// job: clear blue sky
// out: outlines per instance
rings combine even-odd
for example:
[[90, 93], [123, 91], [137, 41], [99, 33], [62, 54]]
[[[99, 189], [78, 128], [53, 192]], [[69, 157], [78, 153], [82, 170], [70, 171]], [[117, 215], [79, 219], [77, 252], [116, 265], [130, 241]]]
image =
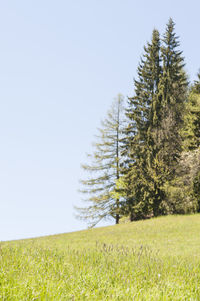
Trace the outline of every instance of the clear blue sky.
[[0, 170], [0, 241], [73, 231], [86, 228], [86, 224], [75, 219], [73, 205], [80, 205], [81, 196], [77, 191], [79, 187], [79, 179], [84, 176], [79, 165], [86, 160], [85, 152], [91, 152], [91, 143], [102, 118], [103, 119], [114, 97], [120, 92], [126, 96], [133, 95], [133, 79], [136, 75], [136, 70], [143, 46], [151, 37], [152, 29], [157, 28], [162, 33], [170, 16], [176, 23], [176, 32], [180, 37], [181, 45], [186, 61], [186, 69], [192, 81], [200, 67], [200, 41], [199, 37], [200, 21], [200, 0], [182, 1], [170, 0], [166, 1], [154, 0], [149, 1], [119, 0], [30, 0], [0, 1]]

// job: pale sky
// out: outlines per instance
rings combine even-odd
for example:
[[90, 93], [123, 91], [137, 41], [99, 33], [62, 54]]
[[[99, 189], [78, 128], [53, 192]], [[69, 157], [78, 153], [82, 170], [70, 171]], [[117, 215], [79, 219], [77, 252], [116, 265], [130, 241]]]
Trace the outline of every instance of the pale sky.
[[87, 162], [85, 153], [92, 150], [91, 145], [97, 129], [114, 99], [119, 92], [127, 96], [133, 96], [133, 79], [136, 75], [136, 69], [145, 44], [151, 39], [152, 30], [156, 28], [163, 34], [168, 18], [172, 17], [176, 24], [176, 33], [180, 36], [181, 48], [186, 60], [186, 68], [191, 80], [195, 79], [200, 65], [200, 41], [199, 37], [200, 23], [200, 0], [183, 1], [173, 0], [164, 1], [156, 0], [135, 1], [131, 0], [32, 0], [0, 1], [0, 137], [1, 141], [0, 154], [0, 240], [8, 240], [74, 231], [86, 228], [86, 224], [75, 219], [73, 205], [80, 205], [81, 196], [78, 192], [79, 180], [84, 176], [79, 164]]

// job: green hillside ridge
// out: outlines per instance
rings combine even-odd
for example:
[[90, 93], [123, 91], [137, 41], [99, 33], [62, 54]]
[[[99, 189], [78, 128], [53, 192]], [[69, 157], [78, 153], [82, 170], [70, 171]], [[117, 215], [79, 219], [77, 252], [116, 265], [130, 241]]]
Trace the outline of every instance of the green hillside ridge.
[[2, 242], [0, 256], [0, 300], [135, 300], [200, 300], [200, 234], [200, 214], [184, 216], [169, 216], [106, 227], [86, 230], [77, 232], [9, 242]]

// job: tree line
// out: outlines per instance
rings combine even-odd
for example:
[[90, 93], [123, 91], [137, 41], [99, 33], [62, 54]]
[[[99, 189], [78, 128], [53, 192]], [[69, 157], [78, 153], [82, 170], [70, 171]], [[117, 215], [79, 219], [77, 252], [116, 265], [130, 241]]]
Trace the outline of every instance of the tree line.
[[200, 73], [195, 81], [191, 84], [184, 68], [185, 64], [180, 45], [179, 38], [175, 32], [175, 23], [170, 18], [164, 34], [161, 38], [158, 30], [153, 29], [151, 41], [144, 46], [144, 52], [139, 63], [137, 71], [137, 77], [134, 81], [134, 96], [125, 101], [123, 96], [119, 94], [98, 130], [97, 141], [94, 145], [94, 152], [88, 155], [90, 162], [81, 167], [88, 173], [86, 179], [81, 180], [81, 191], [85, 196], [85, 206], [77, 209], [77, 216], [88, 221], [92, 227], [105, 218], [114, 218], [117, 225], [121, 218], [128, 216], [131, 221], [170, 214], [180, 214], [200, 212], [200, 81]]

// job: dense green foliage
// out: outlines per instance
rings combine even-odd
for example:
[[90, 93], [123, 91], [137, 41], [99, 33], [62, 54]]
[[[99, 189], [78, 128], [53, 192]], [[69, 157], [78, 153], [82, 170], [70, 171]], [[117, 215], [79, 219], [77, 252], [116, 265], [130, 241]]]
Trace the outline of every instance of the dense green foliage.
[[[114, 123], [111, 145], [109, 147], [118, 149], [117, 155], [110, 155], [114, 158], [120, 157], [117, 168], [118, 172], [109, 188], [104, 180], [101, 187], [103, 192], [100, 196], [94, 195], [89, 199], [92, 203], [92, 209], [100, 219], [105, 216], [114, 217], [117, 223], [122, 216], [129, 216], [131, 221], [161, 215], [183, 213], [191, 213], [200, 211], [200, 152], [199, 148], [200, 140], [200, 72], [193, 84], [189, 84], [184, 68], [185, 64], [180, 47], [179, 37], [175, 34], [175, 23], [170, 18], [162, 39], [157, 29], [153, 30], [151, 41], [146, 45], [137, 70], [137, 76], [134, 82], [134, 96], [128, 99], [125, 109], [126, 121], [122, 125], [119, 120], [118, 127], [123, 135], [115, 135], [116, 128]], [[102, 152], [96, 166], [93, 166], [93, 171], [103, 167], [104, 152]], [[116, 169], [116, 165], [111, 162], [105, 166], [106, 171]], [[86, 212], [86, 216], [90, 218], [89, 214], [91, 207], [81, 209]], [[107, 147], [107, 142], [102, 139], [102, 143]], [[103, 203], [104, 207], [97, 205], [97, 199], [99, 204]], [[88, 180], [96, 182], [96, 178]], [[83, 184], [89, 184], [86, 180]], [[109, 208], [106, 214], [105, 208]]]
[[137, 301], [146, 300], [152, 301], [163, 300], [187, 301], [200, 299], [200, 268], [199, 264], [200, 260], [199, 248], [200, 242], [200, 215], [190, 216], [169, 216], [103, 228], [92, 229], [79, 232], [34, 239], [1, 243], [0, 262], [0, 300], [12, 301], [47, 300], [92, 300], [115, 300], [128, 301], [133, 300]]
[[[159, 53], [160, 49], [160, 45], [159, 34], [157, 30], [153, 30], [152, 42], [147, 45], [144, 49], [145, 53], [138, 68], [138, 78], [135, 82], [135, 96], [129, 99], [129, 106], [127, 110], [127, 115], [129, 122], [126, 132], [127, 134], [124, 143], [127, 151], [126, 155], [129, 159], [129, 164], [125, 167], [124, 174], [125, 172], [124, 181], [125, 183], [129, 183], [125, 190], [125, 207], [130, 209], [130, 214], [131, 220], [141, 218], [150, 213], [152, 202], [152, 196], [154, 195], [155, 189], [152, 185], [152, 177], [150, 164], [152, 163], [152, 155], [157, 151], [154, 147], [153, 127], [159, 122], [158, 117], [160, 113], [156, 95], [158, 90], [160, 72], [161, 72]], [[132, 128], [131, 135], [129, 133]]]

